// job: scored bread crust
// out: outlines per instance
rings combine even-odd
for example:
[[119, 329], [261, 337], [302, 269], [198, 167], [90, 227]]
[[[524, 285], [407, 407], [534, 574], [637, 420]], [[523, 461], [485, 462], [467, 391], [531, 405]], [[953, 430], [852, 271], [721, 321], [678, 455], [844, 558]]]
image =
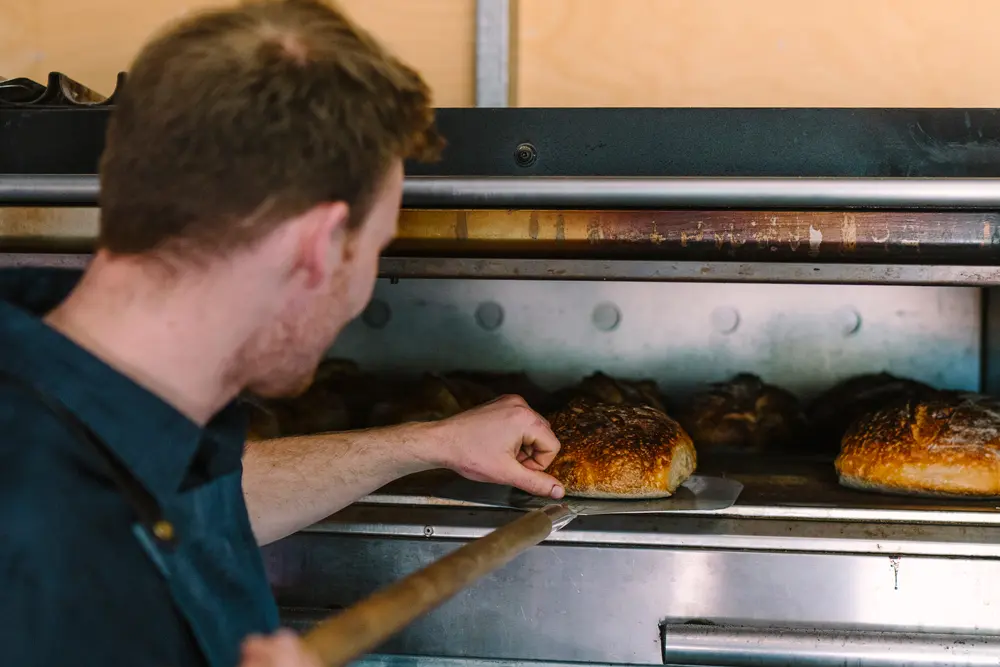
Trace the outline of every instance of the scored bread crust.
[[756, 375], [741, 373], [726, 382], [714, 384], [706, 390], [691, 397], [677, 412], [678, 420], [703, 454], [711, 451], [730, 452], [757, 452], [786, 448], [796, 443], [804, 425], [804, 416], [797, 398], [787, 390], [765, 383]]
[[678, 423], [659, 410], [646, 406], [605, 404], [578, 398], [550, 417], [551, 426], [561, 445], [560, 451], [548, 470], [564, 487], [567, 495], [587, 498], [648, 499], [669, 497], [696, 469], [696, 455], [693, 443]]
[[810, 426], [810, 439], [818, 442], [823, 448], [838, 449], [845, 434], [855, 421], [884, 406], [910, 399], [931, 398], [940, 392], [923, 383], [883, 372], [875, 374], [865, 374], [851, 377], [838, 383], [812, 400], [805, 413]]
[[834, 463], [842, 485], [858, 489], [901, 494], [979, 498], [1000, 496], [1000, 399], [974, 394], [942, 394], [926, 398], [913, 398], [883, 407], [856, 421], [843, 438], [841, 452]]

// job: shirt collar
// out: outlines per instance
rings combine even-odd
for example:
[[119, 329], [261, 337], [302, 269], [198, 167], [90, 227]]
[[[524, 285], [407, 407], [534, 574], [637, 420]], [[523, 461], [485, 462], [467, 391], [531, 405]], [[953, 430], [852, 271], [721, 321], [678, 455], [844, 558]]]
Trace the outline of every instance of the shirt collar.
[[[205, 439], [224, 460], [223, 467], [230, 467], [234, 454], [238, 468], [243, 443], [243, 412], [234, 403], [223, 410], [203, 429], [172, 406], [44, 323], [39, 316], [59, 303], [72, 287], [80, 273], [60, 270], [9, 269], [0, 272], [0, 366], [55, 399], [85, 423], [151, 492], [161, 496], [178, 492], [187, 477], [196, 454]], [[218, 469], [220, 460], [208, 466]]]

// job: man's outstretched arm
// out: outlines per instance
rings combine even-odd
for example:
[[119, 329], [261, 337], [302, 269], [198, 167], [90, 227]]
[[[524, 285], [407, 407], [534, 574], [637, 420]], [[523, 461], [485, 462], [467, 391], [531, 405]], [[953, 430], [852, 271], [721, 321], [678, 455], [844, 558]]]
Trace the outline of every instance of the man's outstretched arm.
[[520, 397], [506, 397], [446, 420], [359, 431], [249, 442], [243, 461], [243, 488], [253, 529], [259, 545], [273, 542], [322, 519], [401, 476], [437, 468], [449, 468], [473, 480], [512, 485], [537, 495], [559, 498], [564, 492], [556, 480], [542, 471], [551, 463], [560, 446], [545, 420], [530, 409]]

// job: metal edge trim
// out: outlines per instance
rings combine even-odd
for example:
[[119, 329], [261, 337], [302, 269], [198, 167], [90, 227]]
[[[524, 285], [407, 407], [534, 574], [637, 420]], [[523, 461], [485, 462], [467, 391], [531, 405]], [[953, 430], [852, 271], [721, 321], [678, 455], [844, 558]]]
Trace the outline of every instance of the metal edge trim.
[[389, 278], [459, 278], [463, 277], [519, 279], [725, 282], [832, 284], [837, 283], [931, 285], [967, 285], [1000, 284], [1000, 266], [864, 264], [833, 264], [639, 260], [562, 259], [382, 257], [379, 274]]
[[1000, 647], [1000, 637], [988, 635], [926, 633], [867, 630], [828, 630], [796, 628], [727, 626], [710, 624], [663, 623], [660, 628], [664, 664], [705, 665], [735, 667], [799, 664], [830, 666], [852, 664], [860, 667], [905, 664], [912, 664], [913, 657], [918, 654], [920, 665], [996, 665], [996, 653]]
[[[522, 178], [500, 177], [428, 177], [410, 176], [404, 182], [403, 205], [421, 207], [549, 208], [572, 207], [647, 208], [694, 207], [799, 208], [813, 210], [844, 208], [929, 208], [1000, 209], [1000, 178], [834, 178], [650, 177], [595, 178], [585, 177], [538, 177]], [[0, 205], [96, 205], [99, 195], [98, 175], [42, 174], [0, 174]]]
[[[720, 518], [815, 520], [819, 521], [866, 522], [912, 524], [1000, 526], [1000, 511], [924, 510], [853, 508], [734, 505], [725, 509], [700, 511], [696, 510], [662, 514], [668, 516], [708, 516]], [[495, 505], [427, 496], [412, 496], [397, 494], [373, 494], [359, 500], [357, 504], [384, 506], [457, 507], [483, 509], [498, 509]]]
[[476, 107], [501, 108], [509, 106], [510, 19], [510, 11], [509, 0], [477, 0], [476, 5], [475, 59]]
[[[544, 543], [568, 545], [641, 547], [811, 553], [823, 553], [898, 556], [924, 556], [978, 558], [1000, 558], [1000, 544], [893, 540], [864, 540], [845, 538], [678, 534], [656, 533], [631, 533], [564, 529], [549, 536]], [[322, 522], [305, 529], [302, 533], [311, 534], [452, 540], [471, 540], [480, 538], [492, 532], [493, 528], [378, 523], [349, 523]]]

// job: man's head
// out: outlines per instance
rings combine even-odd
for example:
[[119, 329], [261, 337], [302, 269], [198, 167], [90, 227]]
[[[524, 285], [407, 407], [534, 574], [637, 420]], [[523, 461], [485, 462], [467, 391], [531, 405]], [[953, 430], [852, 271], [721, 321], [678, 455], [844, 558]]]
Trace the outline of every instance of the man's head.
[[101, 164], [101, 225], [99, 247], [105, 257], [145, 258], [179, 272], [209, 271], [249, 257], [280, 277], [271, 314], [239, 354], [257, 372], [245, 378], [251, 389], [269, 395], [290, 393], [307, 385], [321, 354], [345, 322], [358, 314], [371, 296], [379, 254], [394, 235], [401, 195], [403, 159], [433, 159], [441, 143], [434, 129], [428, 88], [417, 74], [392, 56], [338, 11], [319, 0], [265, 0], [195, 16], [173, 27], [147, 45], [134, 62], [112, 118]]

